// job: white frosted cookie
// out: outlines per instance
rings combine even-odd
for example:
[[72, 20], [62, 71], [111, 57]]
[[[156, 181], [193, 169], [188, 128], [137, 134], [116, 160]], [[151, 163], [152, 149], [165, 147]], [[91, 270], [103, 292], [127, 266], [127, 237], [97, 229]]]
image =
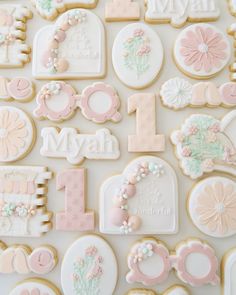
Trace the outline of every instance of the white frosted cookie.
[[37, 278], [33, 278], [24, 281], [18, 284], [9, 294], [10, 295], [61, 295], [61, 293], [57, 287], [55, 285], [48, 281], [44, 279]]
[[[182, 286], [178, 285], [174, 285], [163, 293], [159, 295], [190, 295], [190, 294], [186, 288]], [[146, 289], [132, 289], [125, 295], [156, 295], [158, 294], [154, 291]]]
[[195, 226], [200, 230], [207, 235], [215, 237], [220, 238], [228, 237], [236, 234], [236, 223], [235, 219], [236, 213], [236, 185], [235, 181], [225, 177], [221, 177], [210, 177], [203, 180], [196, 184], [190, 193], [188, 203], [188, 211], [191, 218]]
[[33, 76], [38, 79], [70, 79], [95, 78], [104, 77], [106, 69], [106, 59], [105, 36], [105, 32], [104, 27], [100, 19], [91, 11], [83, 9], [73, 9], [66, 12], [59, 17], [53, 25], [43, 27], [36, 34], [34, 40], [33, 63]]
[[233, 295], [235, 294], [236, 286], [235, 275], [236, 277], [236, 248], [234, 248], [226, 252], [222, 260], [221, 268], [222, 266], [222, 294], [225, 295]]
[[[228, 34], [231, 35], [234, 39], [234, 52], [236, 48], [236, 42], [235, 44], [236, 38], [236, 23], [232, 23], [228, 29]], [[236, 81], [236, 63], [234, 58], [234, 62], [230, 65], [230, 77], [231, 81]], [[236, 3], [235, 4], [236, 6]]]
[[31, 1], [40, 15], [44, 18], [48, 20], [52, 20], [56, 18], [59, 14], [69, 9], [74, 8], [82, 8], [80, 7], [87, 8], [94, 8], [97, 4], [98, 0], [31, 0]]
[[25, 42], [26, 36], [25, 29], [26, 31], [26, 21], [32, 17], [32, 12], [26, 7], [22, 5], [18, 4], [0, 4], [0, 68], [15, 68], [22, 67], [25, 63], [29, 62], [29, 58], [30, 48]]
[[124, 170], [122, 174], [108, 178], [103, 184], [100, 189], [100, 232], [108, 234], [133, 234], [137, 235], [144, 234], [175, 234], [178, 230], [178, 186], [175, 172], [169, 164], [160, 158], [149, 156], [138, 158], [130, 163]]
[[205, 173], [216, 171], [226, 172], [235, 176], [236, 172], [235, 166], [236, 164], [236, 135], [235, 131], [236, 125], [236, 110], [234, 110], [225, 115], [221, 121], [209, 115], [199, 114], [193, 114], [184, 122], [180, 130], [174, 131], [171, 135], [171, 140], [175, 148], [176, 155], [179, 160], [179, 163], [185, 175], [189, 176], [193, 179], [196, 179], [200, 177]]
[[48, 171], [46, 167], [28, 166], [0, 166], [0, 236], [17, 237], [38, 237], [50, 230], [52, 226], [51, 223], [52, 213], [48, 212], [46, 207], [47, 201], [47, 181], [52, 177], [52, 173]]
[[157, 77], [161, 70], [164, 58], [164, 53], [162, 44], [160, 39], [156, 32], [148, 26], [142, 23], [133, 23], [135, 24], [130, 24], [123, 28], [117, 35], [113, 45], [112, 54], [112, 60], [114, 69], [119, 79], [126, 85], [131, 88], [140, 89], [149, 86]]
[[62, 288], [65, 295], [94, 295], [96, 294], [109, 295], [113, 294], [116, 284], [118, 276], [117, 261], [112, 249], [105, 240], [95, 235], [81, 236], [76, 242], [75, 241], [67, 251], [62, 262], [61, 279]]
[[32, 147], [34, 143], [35, 139], [35, 132], [36, 132], [34, 124], [30, 117], [23, 111], [19, 108], [7, 106], [0, 106], [0, 162], [13, 162], [22, 158], [28, 154]]
[[219, 73], [222, 69], [223, 70], [230, 60], [231, 56], [231, 46], [228, 39], [226, 35], [216, 27], [212, 25], [205, 23], [199, 23], [190, 26], [181, 31], [178, 36], [175, 42], [174, 49], [174, 58], [177, 65], [183, 73], [191, 77], [199, 79], [207, 79], [212, 77]]
[[212, 21], [216, 20], [220, 16], [220, 12], [219, 8], [217, 4], [217, 0], [193, 0], [181, 1], [165, 0], [167, 1], [159, 0], [147, 0], [145, 1], [147, 9], [145, 15], [145, 21], [153, 23], [171, 23], [172, 26], [177, 28], [181, 27], [186, 24], [187, 21], [192, 22]]

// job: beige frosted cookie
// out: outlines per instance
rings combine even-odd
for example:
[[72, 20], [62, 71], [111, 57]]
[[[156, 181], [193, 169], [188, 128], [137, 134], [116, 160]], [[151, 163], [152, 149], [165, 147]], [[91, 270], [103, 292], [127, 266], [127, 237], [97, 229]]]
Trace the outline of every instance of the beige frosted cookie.
[[96, 7], [98, 0], [31, 0], [31, 1], [36, 8], [37, 12], [44, 18], [48, 20], [54, 20], [59, 14], [64, 12], [69, 9], [76, 8], [92, 8]]
[[29, 62], [29, 58], [30, 48], [25, 42], [26, 34], [26, 21], [32, 17], [32, 12], [26, 7], [22, 5], [18, 4], [0, 4], [0, 68], [15, 68], [22, 67], [25, 63]]
[[146, 289], [133, 289], [129, 291], [126, 295], [190, 295], [190, 294], [186, 288], [182, 286], [178, 285], [174, 285], [162, 293], [158, 293], [158, 294], [154, 291]]
[[118, 21], [124, 21], [139, 20], [140, 18], [140, 7], [139, 3], [136, 2], [136, 0], [108, 0], [110, 1], [106, 3], [105, 10], [105, 17], [106, 21], [111, 21], [109, 22]]

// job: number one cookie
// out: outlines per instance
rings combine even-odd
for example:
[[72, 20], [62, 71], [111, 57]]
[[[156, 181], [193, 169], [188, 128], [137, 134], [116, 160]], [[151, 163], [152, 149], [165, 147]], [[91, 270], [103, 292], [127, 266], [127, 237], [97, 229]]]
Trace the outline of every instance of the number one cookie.
[[150, 93], [148, 94], [144, 94], [136, 94], [128, 98], [128, 113], [130, 114], [136, 111], [136, 135], [130, 135], [128, 138], [128, 152], [155, 152], [164, 151], [165, 147], [165, 139], [164, 135], [156, 135], [156, 99], [155, 95]]
[[65, 212], [57, 213], [56, 218], [56, 226], [57, 230], [72, 231], [85, 231], [94, 229], [94, 212], [85, 213], [85, 169], [70, 169], [72, 170], [67, 170], [59, 174], [57, 178], [57, 190], [65, 189]]

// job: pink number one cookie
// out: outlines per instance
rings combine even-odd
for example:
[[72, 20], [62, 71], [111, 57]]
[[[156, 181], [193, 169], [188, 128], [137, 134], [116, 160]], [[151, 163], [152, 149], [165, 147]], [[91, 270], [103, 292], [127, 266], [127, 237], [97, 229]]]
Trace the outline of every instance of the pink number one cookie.
[[130, 114], [136, 111], [136, 129], [137, 135], [130, 135], [128, 139], [128, 152], [155, 152], [164, 151], [165, 147], [165, 139], [164, 135], [156, 135], [156, 98], [154, 94], [148, 93], [140, 93], [129, 97], [128, 102], [128, 113]]
[[56, 218], [56, 230], [73, 231], [85, 231], [94, 229], [94, 212], [85, 213], [85, 169], [71, 169], [65, 171], [61, 173], [57, 176], [57, 190], [65, 189], [65, 212], [57, 213]]

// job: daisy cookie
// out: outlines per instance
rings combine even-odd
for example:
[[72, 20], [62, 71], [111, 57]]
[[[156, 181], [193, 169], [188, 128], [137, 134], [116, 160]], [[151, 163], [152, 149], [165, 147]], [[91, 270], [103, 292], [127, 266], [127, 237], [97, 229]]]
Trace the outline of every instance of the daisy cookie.
[[231, 56], [231, 47], [226, 35], [222, 33], [219, 29], [212, 25], [204, 23], [201, 23], [192, 25], [181, 31], [175, 43], [174, 48], [174, 58], [177, 65], [185, 74], [191, 77], [198, 79], [208, 79], [214, 76], [224, 69], [230, 60]]
[[112, 295], [115, 289], [118, 276], [117, 261], [112, 249], [105, 240], [95, 235], [87, 235], [79, 238], [67, 251], [62, 262], [61, 277], [61, 282], [64, 295], [91, 295], [93, 294]]
[[236, 110], [229, 112], [221, 121], [209, 115], [197, 114], [192, 115], [185, 121], [180, 130], [174, 131], [171, 136], [171, 140], [175, 148], [176, 155], [179, 160], [179, 163], [185, 175], [189, 176], [193, 179], [197, 179], [206, 173], [217, 171], [225, 172], [236, 176], [236, 171], [235, 167], [236, 163], [236, 140], [235, 136], [236, 120]]
[[105, 29], [101, 21], [92, 11], [81, 9], [73, 9], [66, 12], [59, 17], [53, 25], [43, 27], [36, 34], [34, 40], [33, 63], [33, 76], [38, 79], [71, 79], [94, 78], [104, 78], [106, 67]]
[[[160, 39], [156, 32], [148, 26], [142, 23], [133, 23], [135, 24], [130, 24], [122, 29], [117, 35], [113, 45], [112, 54], [112, 60], [114, 69], [119, 79], [126, 85], [131, 88], [140, 89], [147, 87], [156, 79], [161, 70], [164, 58], [164, 50]], [[158, 55], [155, 53], [158, 52]]]
[[235, 181], [225, 177], [221, 177], [210, 177], [203, 180], [196, 184], [190, 193], [188, 201], [188, 211], [191, 218], [195, 226], [205, 234], [213, 237], [222, 238], [231, 236], [236, 234], [236, 223], [235, 219], [236, 211], [236, 185]]
[[159, 158], [151, 156], [147, 156], [138, 158], [130, 163], [124, 170], [122, 174], [110, 178], [104, 182], [100, 189], [100, 232], [108, 234], [124, 235], [133, 234], [137, 235], [144, 234], [175, 234], [178, 230], [178, 186], [175, 172], [171, 166], [166, 162]]

